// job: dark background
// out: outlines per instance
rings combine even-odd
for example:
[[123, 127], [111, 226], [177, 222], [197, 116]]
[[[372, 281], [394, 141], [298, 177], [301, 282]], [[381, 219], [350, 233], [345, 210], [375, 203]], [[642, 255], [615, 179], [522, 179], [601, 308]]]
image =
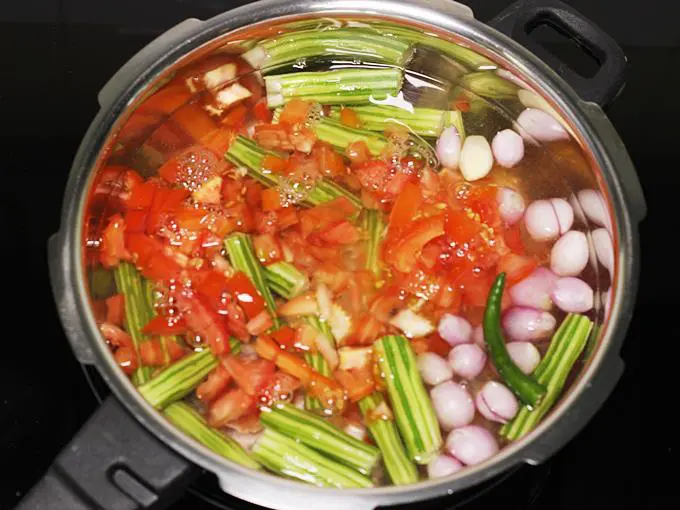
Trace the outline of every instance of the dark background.
[[[103, 83], [136, 51], [162, 31], [188, 17], [206, 18], [245, 2], [208, 0], [18, 0], [4, 0], [0, 9], [0, 141], [2, 256], [5, 321], [0, 346], [0, 461], [4, 467], [0, 485], [0, 508], [11, 508], [49, 465], [53, 457], [87, 418], [96, 403], [79, 365], [73, 358], [59, 325], [48, 283], [45, 248], [47, 237], [58, 229], [64, 187], [72, 158], [81, 138], [97, 110], [96, 95]], [[676, 154], [680, 140], [678, 95], [680, 91], [680, 36], [677, 0], [613, 1], [574, 0], [569, 3], [600, 25], [622, 45], [631, 63], [627, 87], [608, 112], [637, 167], [650, 210], [641, 228], [643, 264], [637, 308], [622, 354], [628, 369], [610, 399], [587, 427], [548, 464], [548, 477], [530, 502], [505, 505], [502, 497], [481, 506], [502, 505], [506, 508], [573, 508], [579, 506], [610, 508], [660, 508], [680, 505], [677, 493], [677, 376], [662, 361], [674, 359], [670, 351], [680, 339], [680, 327], [674, 317], [678, 304], [675, 259], [678, 232], [677, 195], [680, 179]], [[506, 0], [467, 1], [479, 19], [488, 20], [510, 3]], [[579, 52], [542, 33], [557, 53], [572, 58]], [[186, 498], [174, 508], [199, 508], [195, 500]]]

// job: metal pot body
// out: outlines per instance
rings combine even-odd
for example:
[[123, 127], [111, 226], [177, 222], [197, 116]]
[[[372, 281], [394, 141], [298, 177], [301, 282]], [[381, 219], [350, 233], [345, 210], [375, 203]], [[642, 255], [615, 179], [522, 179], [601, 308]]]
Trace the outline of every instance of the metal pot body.
[[[586, 423], [610, 393], [624, 369], [619, 353], [632, 312], [636, 291], [639, 260], [638, 223], [645, 215], [645, 204], [635, 170], [618, 135], [598, 104], [585, 100], [544, 61], [503, 33], [474, 19], [469, 8], [447, 0], [419, 0], [405, 3], [394, 0], [371, 2], [359, 0], [264, 0], [232, 10], [207, 21], [189, 19], [171, 29], [134, 56], [99, 93], [100, 111], [85, 136], [75, 158], [65, 194], [60, 231], [51, 238], [49, 248], [50, 275], [62, 323], [78, 360], [86, 364], [95, 364], [113, 392], [135, 418], [164, 443], [194, 463], [216, 474], [224, 490], [245, 500], [280, 510], [366, 508], [422, 500], [457, 492], [491, 478], [519, 463], [541, 463], [568, 442]], [[612, 281], [613, 304], [597, 345], [576, 380], [558, 405], [533, 432], [486, 462], [445, 479], [422, 482], [411, 486], [353, 490], [321, 489], [245, 469], [222, 458], [176, 430], [145, 402], [116, 366], [98, 332], [87, 298], [81, 249], [84, 208], [93, 173], [105, 155], [112, 135], [136, 101], [179, 63], [206, 53], [236, 30], [308, 16], [367, 16], [377, 16], [429, 28], [439, 34], [449, 34], [456, 40], [491, 58], [527, 81], [561, 114], [575, 133], [590, 160], [608, 206], [613, 226], [615, 269]]]

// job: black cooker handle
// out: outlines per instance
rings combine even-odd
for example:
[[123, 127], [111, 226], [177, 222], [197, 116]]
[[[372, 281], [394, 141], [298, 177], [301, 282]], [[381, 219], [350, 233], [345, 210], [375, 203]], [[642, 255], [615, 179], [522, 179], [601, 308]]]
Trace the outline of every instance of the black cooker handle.
[[109, 396], [58, 456], [44, 476], [19, 503], [16, 510], [54, 510], [58, 509], [81, 510], [109, 509], [122, 510], [157, 509], [165, 508], [175, 501], [199, 472], [197, 467], [167, 447], [142, 426], [120, 403], [115, 397]]
[[[489, 24], [524, 46], [556, 71], [585, 100], [594, 102], [604, 107], [613, 101], [622, 89], [625, 83], [627, 60], [623, 51], [617, 42], [596, 25], [570, 6], [558, 0], [519, 0], [495, 17]], [[593, 77], [587, 78], [580, 75], [530, 37], [531, 30], [541, 24], [545, 24], [572, 39], [586, 52], [591, 54], [602, 65]]]

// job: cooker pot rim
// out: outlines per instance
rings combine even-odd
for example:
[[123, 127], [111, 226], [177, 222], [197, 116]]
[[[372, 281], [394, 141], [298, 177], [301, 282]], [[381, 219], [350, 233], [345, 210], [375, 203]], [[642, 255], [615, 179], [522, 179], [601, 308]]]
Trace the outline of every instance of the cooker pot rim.
[[[73, 294], [68, 307], [60, 306], [60, 313], [69, 337], [84, 335], [78, 342], [87, 342], [97, 368], [115, 394], [140, 422], [174, 449], [195, 463], [218, 474], [224, 488], [236, 495], [258, 503], [244, 494], [266, 487], [288, 490], [297, 498], [306, 495], [310, 498], [321, 496], [327, 501], [338, 497], [339, 508], [347, 508], [349, 503], [376, 506], [445, 495], [482, 482], [520, 462], [534, 463], [553, 453], [576, 433], [570, 429], [572, 418], [561, 420], [579, 399], [585, 398], [601, 402], [611, 389], [598, 390], [592, 381], [599, 372], [609, 371], [616, 382], [623, 366], [617, 354], [628, 323], [637, 284], [638, 258], [637, 233], [624, 188], [614, 169], [612, 150], [624, 150], [619, 139], [603, 140], [591, 120], [595, 117], [609, 123], [599, 107], [581, 100], [567, 83], [525, 48], [487, 25], [451, 8], [452, 2], [419, 0], [408, 5], [392, 0], [370, 3], [353, 0], [304, 0], [295, 3], [284, 0], [264, 0], [229, 11], [194, 26], [193, 31], [181, 44], [167, 49], [145, 64], [139, 75], [102, 108], [85, 136], [74, 161], [66, 190], [60, 233], [56, 237], [54, 253], [61, 259], [52, 275], [57, 302], [63, 297], [59, 293]], [[615, 221], [614, 232], [619, 247], [612, 310], [599, 347], [592, 360], [553, 412], [533, 431], [523, 439], [506, 447], [489, 461], [447, 478], [420, 482], [414, 485], [342, 490], [314, 487], [244, 468], [217, 455], [177, 430], [143, 399], [115, 365], [99, 335], [88, 301], [80, 249], [85, 199], [91, 179], [91, 170], [96, 167], [113, 126], [138, 95], [180, 57], [239, 28], [257, 23], [272, 23], [303, 15], [373, 15], [391, 18], [395, 21], [424, 23], [442, 31], [448, 31], [508, 63], [521, 77], [530, 76], [531, 81], [577, 129], [591, 155], [601, 170], [601, 182], [606, 188]], [[553, 428], [552, 441], [561, 444], [548, 444], [540, 439]], [[304, 508], [299, 501], [289, 507]]]

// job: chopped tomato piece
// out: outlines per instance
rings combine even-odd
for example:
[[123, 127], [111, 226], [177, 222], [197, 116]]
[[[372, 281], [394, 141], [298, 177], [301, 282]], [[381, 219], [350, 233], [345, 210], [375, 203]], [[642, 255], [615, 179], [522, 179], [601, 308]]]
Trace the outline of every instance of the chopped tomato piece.
[[268, 153], [263, 159], [260, 167], [264, 170], [268, 170], [275, 173], [281, 173], [285, 171], [288, 167], [288, 160], [285, 158], [272, 155]]
[[263, 358], [273, 362], [281, 351], [281, 349], [270, 337], [262, 335], [258, 337], [255, 342], [255, 348], [258, 355]]
[[160, 167], [158, 171], [159, 176], [169, 183], [174, 184], [178, 184], [188, 190], [192, 191], [196, 189], [206, 181], [215, 175], [221, 174], [225, 166], [222, 156], [206, 147], [196, 145], [189, 148], [169, 160]]
[[424, 246], [429, 242], [444, 234], [444, 230], [445, 222], [444, 215], [438, 215], [417, 220], [408, 227], [399, 241], [396, 246], [386, 249], [386, 259], [399, 271], [406, 273], [410, 272], [415, 266], [418, 258]]
[[304, 211], [300, 212], [301, 231], [303, 236], [306, 237], [314, 231], [324, 230], [333, 224], [343, 221], [356, 212], [354, 205], [345, 197], [340, 197], [329, 202], [324, 203]]
[[185, 356], [187, 354], [187, 350], [183, 347], [176, 341], [172, 338], [168, 337], [165, 337], [160, 340], [165, 343], [166, 348], [171, 362], [178, 360]]
[[152, 280], [167, 281], [180, 278], [182, 267], [172, 258], [163, 253], [155, 252], [157, 253], [152, 253], [146, 265], [142, 266], [141, 269], [142, 274], [147, 278]]
[[125, 303], [123, 294], [116, 294], [106, 299], [106, 307], [107, 311], [106, 316], [106, 322], [113, 324], [117, 326], [122, 326], [125, 316]]
[[253, 318], [265, 308], [264, 300], [255, 287], [249, 278], [245, 273], [238, 271], [226, 283], [226, 289], [236, 300], [243, 309], [249, 318]]
[[121, 260], [125, 260], [128, 256], [125, 247], [125, 222], [120, 214], [116, 214], [109, 219], [109, 223], [102, 233], [102, 240], [100, 250], [100, 260], [103, 266], [107, 268], [115, 266], [119, 264]]
[[295, 348], [296, 340], [296, 331], [288, 326], [283, 326], [271, 334], [271, 338], [278, 343], [281, 349], [287, 350], [291, 350]]
[[190, 103], [181, 107], [172, 114], [170, 120], [175, 123], [195, 141], [198, 141], [216, 129], [216, 124], [207, 112], [197, 103]]
[[251, 208], [256, 208], [260, 206], [262, 201], [262, 194], [264, 190], [261, 184], [254, 180], [250, 180], [246, 182], [245, 189], [246, 189], [245, 198], [246, 204]]
[[283, 124], [294, 125], [305, 122], [311, 105], [309, 102], [295, 98], [286, 104], [282, 110], [278, 121]]
[[345, 166], [343, 157], [329, 144], [324, 142], [320, 142], [315, 145], [313, 153], [316, 158], [319, 170], [323, 175], [330, 176], [335, 176], [345, 174]]
[[437, 354], [443, 357], [446, 357], [451, 349], [451, 345], [441, 338], [441, 337], [437, 332], [431, 334], [424, 339], [426, 344], [426, 348], [427, 352], [432, 352]]
[[239, 180], [230, 178], [226, 176], [223, 179], [221, 193], [223, 201], [228, 203], [237, 202], [242, 199], [242, 191], [244, 188], [243, 183], [239, 178]]
[[365, 141], [356, 141], [349, 144], [346, 149], [345, 153], [350, 160], [351, 164], [353, 167], [367, 162], [372, 157], [369, 149]]
[[508, 248], [513, 252], [519, 255], [525, 255], [525, 250], [524, 245], [522, 240], [521, 227], [520, 222], [506, 229], [504, 236], [504, 240]]
[[480, 217], [481, 222], [491, 227], [497, 227], [501, 224], [497, 198], [498, 188], [495, 186], [482, 186], [478, 185], [470, 188], [467, 192], [463, 194], [462, 200], [466, 207], [470, 209]]
[[372, 344], [381, 334], [383, 330], [383, 326], [379, 320], [369, 313], [365, 313], [357, 322], [356, 328], [353, 333], [343, 340], [343, 345], [352, 346], [367, 346]]
[[394, 204], [389, 217], [389, 230], [392, 231], [403, 228], [410, 223], [418, 210], [422, 201], [422, 197], [420, 187], [416, 184], [408, 182], [403, 188]]
[[238, 386], [249, 395], [255, 396], [267, 386], [273, 377], [275, 372], [275, 366], [273, 362], [263, 359], [251, 359], [232, 355], [222, 358], [222, 364], [227, 370]]
[[266, 265], [282, 260], [283, 257], [282, 248], [278, 238], [271, 234], [262, 234], [254, 237], [253, 240], [254, 249], [259, 261], [263, 264]]
[[202, 337], [208, 344], [215, 355], [221, 355], [229, 352], [229, 335], [224, 323], [216, 312], [212, 311], [208, 305], [197, 295], [193, 295], [185, 293], [178, 293], [175, 297], [177, 307], [186, 322], [188, 329]]
[[152, 254], [163, 250], [163, 245], [158, 241], [142, 233], [127, 233], [125, 236], [125, 243], [128, 250], [132, 255], [134, 260], [138, 266], [143, 267], [148, 264]]
[[141, 343], [139, 348], [140, 352], [140, 357], [144, 365], [151, 366], [162, 366], [164, 363], [164, 357], [161, 345], [159, 339], [151, 339]]
[[208, 423], [214, 427], [222, 427], [229, 422], [236, 420], [244, 416], [254, 413], [257, 409], [257, 401], [255, 397], [249, 395], [240, 388], [236, 388], [224, 394], [215, 400], [210, 407], [208, 414]]
[[226, 390], [231, 380], [231, 376], [225, 367], [220, 363], [208, 376], [206, 380], [197, 387], [196, 392], [197, 397], [204, 402], [209, 403], [214, 400]]
[[375, 390], [375, 384], [371, 367], [364, 369], [336, 370], [333, 375], [346, 392], [350, 401], [356, 402], [369, 395]]
[[145, 209], [128, 209], [124, 215], [124, 219], [127, 232], [134, 233], [132, 232], [141, 233], [146, 232], [147, 226], [147, 221], [149, 212]]
[[282, 207], [280, 191], [278, 187], [272, 187], [274, 188], [269, 188], [263, 191], [261, 198], [262, 210], [266, 212], [274, 211]]
[[147, 181], [135, 187], [132, 191], [127, 202], [127, 207], [134, 209], [143, 209], [151, 206], [156, 190], [158, 187], [153, 181]]
[[265, 309], [259, 313], [252, 318], [246, 325], [247, 332], [251, 335], [256, 336], [263, 333], [269, 329], [273, 326], [273, 320], [271, 314]]
[[453, 101], [451, 105], [453, 109], [463, 112], [470, 112], [470, 102], [464, 94], [462, 94]]
[[234, 137], [234, 131], [230, 129], [218, 128], [207, 134], [199, 140], [203, 146], [211, 150], [217, 154], [225, 154], [232, 142]]
[[297, 390], [300, 386], [300, 381], [278, 370], [267, 386], [260, 392], [259, 397], [261, 403], [268, 406], [279, 400], [292, 400], [293, 392]]
[[260, 122], [267, 123], [271, 122], [272, 118], [272, 112], [268, 107], [266, 98], [260, 98], [253, 108], [253, 114], [256, 120]]
[[340, 119], [342, 123], [347, 126], [354, 128], [361, 128], [361, 122], [359, 117], [355, 110], [349, 108], [343, 107], [340, 112]]
[[465, 303], [471, 306], [480, 307], [484, 307], [486, 304], [489, 292], [493, 283], [493, 274], [484, 273], [477, 275], [470, 273], [462, 279], [463, 293], [463, 298]]
[[358, 229], [348, 221], [342, 221], [330, 227], [326, 230], [318, 234], [318, 237], [324, 242], [332, 244], [353, 244], [359, 241], [361, 236]]
[[150, 335], [180, 335], [186, 333], [187, 327], [185, 322], [182, 318], [175, 316], [168, 316], [158, 315], [149, 321], [143, 328], [143, 333]]
[[172, 81], [157, 91], [148, 98], [142, 102], [136, 111], [151, 112], [156, 112], [164, 114], [170, 114], [182, 105], [191, 99], [191, 93], [181, 81]]
[[137, 355], [133, 347], [122, 347], [118, 348], [114, 354], [114, 358], [116, 362], [123, 370], [127, 375], [132, 375], [138, 367], [139, 363]]
[[134, 344], [130, 335], [119, 327], [113, 324], [104, 322], [99, 327], [101, 332], [107, 342], [111, 345], [118, 348], [125, 347], [134, 348]]
[[455, 313], [459, 311], [462, 301], [462, 292], [451, 283], [444, 281], [440, 286], [439, 291], [433, 299], [435, 306], [445, 309], [450, 313]]
[[285, 124], [257, 124], [254, 129], [254, 133], [253, 137], [258, 144], [265, 148], [269, 149], [292, 150], [293, 146], [290, 137], [289, 127]]
[[519, 255], [512, 253], [508, 253], [501, 258], [496, 269], [498, 273], [505, 272], [508, 284], [511, 285], [520, 281], [527, 276], [538, 266], [539, 262], [536, 257]]
[[391, 172], [387, 164], [381, 160], [369, 160], [354, 166], [353, 171], [363, 188], [368, 191], [373, 193], [382, 194], [390, 181], [391, 176]]
[[244, 125], [247, 117], [248, 112], [247, 108], [243, 105], [239, 104], [240, 105], [235, 106], [229, 110], [220, 122], [223, 126], [227, 126], [234, 129], [237, 129]]

